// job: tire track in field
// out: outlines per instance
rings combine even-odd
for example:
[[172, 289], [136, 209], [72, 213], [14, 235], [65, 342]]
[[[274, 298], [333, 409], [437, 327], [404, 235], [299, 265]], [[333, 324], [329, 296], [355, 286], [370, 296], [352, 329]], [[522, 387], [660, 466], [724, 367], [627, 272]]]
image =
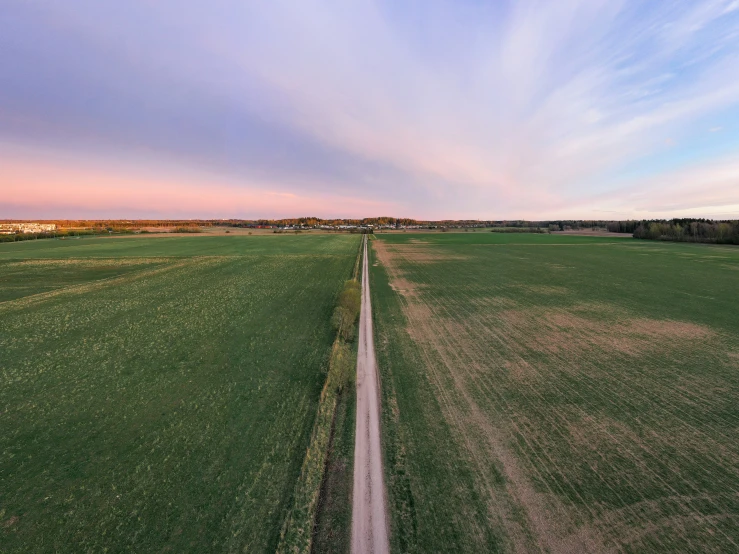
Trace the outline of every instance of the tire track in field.
[[153, 264], [157, 264], [153, 268], [145, 265], [141, 268], [131, 272], [95, 280], [79, 284], [75, 284], [14, 299], [0, 302], [0, 312], [24, 309], [49, 299], [64, 295], [85, 294], [96, 290], [147, 277], [160, 274], [192, 264], [195, 258], [189, 258], [185, 260], [172, 262], [170, 258], [160, 258], [153, 258]]

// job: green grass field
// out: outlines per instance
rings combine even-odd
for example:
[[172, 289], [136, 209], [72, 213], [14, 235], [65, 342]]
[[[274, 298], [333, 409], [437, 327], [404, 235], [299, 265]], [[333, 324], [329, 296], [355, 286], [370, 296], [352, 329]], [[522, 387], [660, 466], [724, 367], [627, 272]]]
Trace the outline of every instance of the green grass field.
[[397, 552], [730, 552], [739, 550], [739, 248], [590, 237], [480, 233], [411, 234], [381, 234], [373, 240], [371, 271], [376, 338], [383, 389], [383, 428], [393, 547]]
[[359, 236], [282, 236], [84, 238], [0, 244], [0, 552], [274, 552], [305, 453], [334, 335], [329, 322], [338, 291], [353, 271]]

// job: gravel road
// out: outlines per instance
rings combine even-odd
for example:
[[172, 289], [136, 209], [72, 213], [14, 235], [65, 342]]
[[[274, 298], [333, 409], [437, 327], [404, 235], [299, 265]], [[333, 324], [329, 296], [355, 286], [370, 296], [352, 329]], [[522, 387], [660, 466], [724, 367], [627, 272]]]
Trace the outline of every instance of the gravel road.
[[357, 402], [352, 519], [352, 554], [385, 554], [389, 552], [388, 531], [380, 433], [380, 390], [374, 345], [367, 256], [367, 241], [365, 236], [363, 256], [362, 291], [357, 369]]

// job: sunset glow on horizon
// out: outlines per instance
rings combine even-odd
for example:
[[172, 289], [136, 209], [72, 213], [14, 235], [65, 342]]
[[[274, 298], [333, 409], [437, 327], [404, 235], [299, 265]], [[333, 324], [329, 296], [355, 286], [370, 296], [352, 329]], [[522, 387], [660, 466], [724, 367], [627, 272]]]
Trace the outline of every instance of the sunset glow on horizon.
[[699, 217], [739, 219], [739, 0], [717, 0], [647, 3], [628, 0], [505, 1], [355, 2], [344, 4], [318, 1], [250, 3], [223, 0], [207, 3], [133, 0], [115, 4], [81, 0], [53, 4], [9, 0], [0, 15], [0, 218], [213, 218], [398, 216], [422, 219], [507, 219]]

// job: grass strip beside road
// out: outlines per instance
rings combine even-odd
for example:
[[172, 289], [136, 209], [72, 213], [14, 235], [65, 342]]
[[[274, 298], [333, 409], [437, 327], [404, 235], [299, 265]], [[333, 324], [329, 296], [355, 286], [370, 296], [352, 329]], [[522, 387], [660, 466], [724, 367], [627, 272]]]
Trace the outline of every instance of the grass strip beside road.
[[[353, 404], [352, 371], [356, 364], [356, 350], [349, 343], [357, 333], [355, 323], [359, 313], [360, 302], [355, 302], [358, 291], [356, 278], [358, 262], [354, 271], [354, 279], [346, 282], [340, 294], [333, 320], [338, 332], [332, 348], [326, 380], [321, 395], [311, 438], [295, 490], [293, 505], [283, 527], [277, 553], [310, 553], [313, 548], [314, 530], [317, 524], [321, 497], [351, 494], [351, 486], [347, 489], [344, 482], [351, 481], [351, 473], [345, 471], [344, 464], [340, 464], [344, 478], [328, 479], [327, 470], [330, 464], [329, 455], [331, 451], [338, 413], [339, 413], [342, 439], [347, 426], [351, 431], [351, 422], [345, 423]], [[323, 525], [331, 525], [334, 520], [346, 519], [350, 497], [344, 510], [330, 502], [326, 503], [331, 512], [323, 521]], [[336, 544], [348, 543], [349, 538], [340, 534], [335, 544], [330, 540], [322, 542], [322, 550], [333, 551]], [[337, 452], [343, 460], [346, 456], [346, 440], [341, 440]], [[349, 436], [349, 445], [353, 442]]]
[[[325, 475], [319, 499], [313, 535], [312, 554], [345, 554], [350, 550], [354, 459], [354, 442], [356, 403], [356, 393], [354, 383], [348, 383], [338, 396], [332, 437], [330, 442]], [[356, 359], [357, 351], [356, 342], [352, 352], [352, 359]]]

